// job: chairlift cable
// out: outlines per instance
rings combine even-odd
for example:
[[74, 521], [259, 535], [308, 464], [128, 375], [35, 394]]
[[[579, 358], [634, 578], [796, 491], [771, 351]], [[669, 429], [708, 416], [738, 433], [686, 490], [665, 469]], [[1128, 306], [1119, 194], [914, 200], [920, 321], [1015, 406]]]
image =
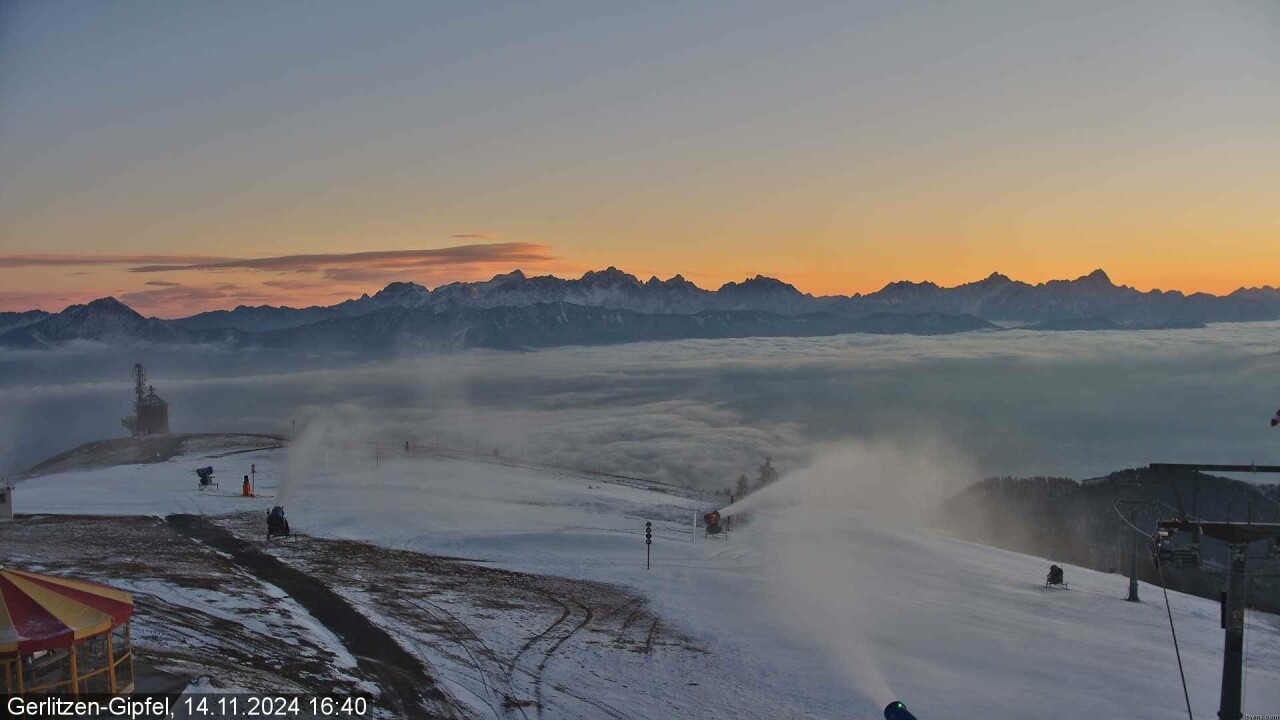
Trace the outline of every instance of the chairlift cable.
[[1156, 503], [1171, 512], [1178, 514], [1185, 514], [1187, 520], [1196, 521], [1202, 520], [1200, 517], [1192, 513], [1182, 513], [1177, 508], [1162, 501], [1156, 501]]
[[1157, 564], [1162, 589], [1164, 596], [1168, 616], [1180, 674], [1189, 720], [1194, 720], [1192, 713], [1186, 681], [1173, 619], [1172, 616], [1170, 603], [1164, 578], [1162, 565]]
[[[1280, 573], [1266, 573], [1258, 571], [1244, 573], [1233, 573], [1240, 577], [1251, 578], [1259, 577], [1262, 578], [1273, 578], [1280, 577]], [[1228, 571], [1209, 571], [1201, 569], [1196, 571], [1198, 575], [1216, 577], [1222, 577], [1233, 574]], [[1264, 558], [1254, 557], [1249, 559], [1257, 560]]]
[[1137, 532], [1150, 540], [1154, 540], [1156, 538], [1142, 530], [1128, 520], [1116, 506], [1116, 501], [1113, 500], [1112, 504], [1113, 509], [1123, 522]]
[[[1273, 517], [1273, 521], [1280, 521], [1280, 493], [1276, 498], [1272, 498], [1266, 491], [1258, 490], [1259, 486], [1257, 478], [1258, 469], [1256, 464], [1252, 464], [1252, 471], [1253, 480], [1250, 486], [1250, 490], [1264, 500], [1271, 503], [1275, 506]], [[1277, 483], [1277, 488], [1280, 488], [1280, 483]]]
[[[1247, 676], [1248, 646], [1251, 633], [1244, 632], [1244, 645], [1241, 657], [1241, 702], [1243, 711], [1243, 705], [1247, 697]], [[1251, 576], [1246, 575], [1246, 579], [1244, 583], [1244, 595], [1242, 608], [1247, 609], [1248, 605], [1248, 599], [1253, 582]]]
[[[1253, 480], [1251, 489], [1265, 500], [1274, 504], [1275, 508], [1273, 512], [1273, 522], [1280, 522], [1280, 492], [1277, 492], [1277, 497], [1273, 498], [1264, 490], [1260, 492], [1257, 488], [1259, 487], [1257, 479], [1257, 467], [1255, 463], [1253, 467]], [[1280, 490], [1280, 483], [1277, 483], [1277, 489]]]
[[[1189, 698], [1189, 694], [1185, 678], [1185, 672], [1181, 658], [1180, 649], [1176, 634], [1176, 628], [1172, 615], [1170, 603], [1163, 571], [1163, 563], [1156, 563], [1163, 595], [1165, 600], [1167, 613], [1181, 680], [1189, 720], [1194, 720]], [[1119, 510], [1117, 503], [1113, 499], [1112, 506], [1118, 517], [1135, 531], [1145, 536], [1154, 541], [1154, 537], [1146, 533], [1128, 520]]]

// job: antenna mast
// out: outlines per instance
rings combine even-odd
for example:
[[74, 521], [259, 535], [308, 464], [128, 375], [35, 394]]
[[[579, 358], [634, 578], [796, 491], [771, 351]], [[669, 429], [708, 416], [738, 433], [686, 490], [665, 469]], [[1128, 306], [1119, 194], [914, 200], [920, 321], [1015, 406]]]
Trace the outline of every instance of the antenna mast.
[[135, 392], [136, 397], [135, 406], [135, 412], [142, 405], [146, 390], [145, 381], [145, 369], [143, 363], [139, 362], [134, 364]]

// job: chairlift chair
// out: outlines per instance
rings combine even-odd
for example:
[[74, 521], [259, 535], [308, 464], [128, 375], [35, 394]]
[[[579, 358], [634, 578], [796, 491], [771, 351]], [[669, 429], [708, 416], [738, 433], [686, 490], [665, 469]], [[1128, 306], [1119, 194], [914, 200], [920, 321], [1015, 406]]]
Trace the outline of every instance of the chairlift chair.
[[1178, 545], [1174, 543], [1175, 530], [1168, 528], [1159, 528], [1153, 543], [1153, 562], [1158, 566], [1166, 566], [1178, 569], [1198, 569], [1201, 565], [1200, 534], [1196, 533], [1194, 538], [1187, 545]]

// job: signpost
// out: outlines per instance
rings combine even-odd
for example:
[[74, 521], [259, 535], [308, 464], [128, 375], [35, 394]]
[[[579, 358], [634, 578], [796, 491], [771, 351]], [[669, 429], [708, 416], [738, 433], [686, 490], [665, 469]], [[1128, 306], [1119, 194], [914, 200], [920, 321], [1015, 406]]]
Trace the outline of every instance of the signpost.
[[651, 529], [652, 525], [650, 521], [646, 521], [645, 526], [646, 560], [646, 569], [650, 569], [650, 547], [652, 543], [652, 534]]

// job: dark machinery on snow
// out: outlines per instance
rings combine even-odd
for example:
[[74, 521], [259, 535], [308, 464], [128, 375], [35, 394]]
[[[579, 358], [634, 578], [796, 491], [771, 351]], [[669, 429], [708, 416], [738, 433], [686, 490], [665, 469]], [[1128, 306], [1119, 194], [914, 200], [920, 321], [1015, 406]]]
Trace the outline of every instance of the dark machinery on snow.
[[275, 506], [268, 512], [267, 519], [267, 539], [269, 540], [274, 536], [290, 536], [289, 524], [282, 506]]
[[884, 708], [884, 716], [885, 720], [916, 720], [915, 716], [906, 708], [904, 704], [899, 701], [894, 701]]
[[202, 491], [218, 487], [217, 483], [214, 481], [213, 466], [207, 466], [205, 467], [196, 469], [195, 472], [198, 478], [198, 489]]
[[706, 536], [718, 535], [722, 532], [723, 528], [721, 524], [721, 516], [718, 510], [712, 510], [704, 514], [703, 519], [704, 517]]
[[1054, 587], [1067, 588], [1067, 584], [1064, 579], [1064, 571], [1062, 567], [1055, 564], [1052, 564], [1046, 578], [1045, 587]]

